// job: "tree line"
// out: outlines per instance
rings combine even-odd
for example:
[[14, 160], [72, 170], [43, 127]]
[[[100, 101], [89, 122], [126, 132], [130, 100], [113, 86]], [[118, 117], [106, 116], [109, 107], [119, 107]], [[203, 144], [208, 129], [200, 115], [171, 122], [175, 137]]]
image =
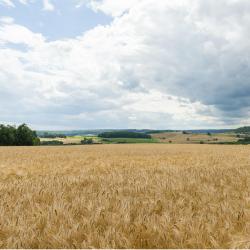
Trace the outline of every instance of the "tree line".
[[1, 124], [0, 127], [0, 146], [29, 146], [40, 145], [40, 140], [37, 136], [36, 132], [32, 130], [25, 124], [23, 124], [17, 127], [8, 125], [5, 125]]
[[151, 139], [151, 136], [149, 134], [137, 132], [123, 131], [114, 131], [112, 132], [105, 132], [98, 135], [98, 137], [107, 138], [140, 138]]
[[244, 126], [246, 127], [241, 127], [235, 130], [235, 133], [244, 133], [242, 134], [246, 133], [250, 133], [250, 126]]
[[52, 138], [50, 139], [59, 138], [67, 138], [67, 136], [63, 134], [59, 134], [53, 133], [53, 134], [46, 132], [44, 132], [43, 135], [40, 135], [40, 138]]

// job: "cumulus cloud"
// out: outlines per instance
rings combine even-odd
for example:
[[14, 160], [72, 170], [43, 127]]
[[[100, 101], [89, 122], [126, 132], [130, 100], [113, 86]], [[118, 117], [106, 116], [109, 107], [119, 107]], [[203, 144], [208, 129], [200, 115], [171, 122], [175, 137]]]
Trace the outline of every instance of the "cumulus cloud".
[[[222, 116], [237, 116], [244, 117], [249, 114], [250, 97], [249, 66], [249, 40], [250, 36], [249, 29], [250, 21], [248, 14], [250, 3], [246, 1], [211, 1], [207, 2], [193, 1], [162, 1], [156, 4], [152, 1], [143, 0], [132, 5], [127, 14], [116, 20], [113, 26], [123, 27], [126, 32], [124, 43], [130, 39], [129, 35], [132, 33], [133, 39], [141, 39], [138, 46], [139, 53], [134, 51], [133, 57], [124, 62], [123, 57], [120, 64], [127, 66], [132, 63], [131, 68], [135, 73], [133, 82], [142, 83], [148, 88], [154, 88], [171, 94], [188, 98], [192, 101], [198, 101], [206, 105], [215, 107]], [[104, 1], [98, 5], [105, 11], [109, 6], [111, 12], [116, 13], [108, 1]], [[126, 75], [131, 79], [131, 74], [124, 73], [122, 78], [126, 80]], [[143, 75], [137, 75], [141, 70]], [[127, 11], [128, 6], [123, 9]]]
[[43, 10], [48, 11], [54, 11], [55, 7], [54, 6], [50, 1], [51, 0], [43, 0]]
[[0, 44], [7, 45], [12, 43], [15, 44], [22, 44], [26, 45], [30, 47], [39, 47], [39, 45], [43, 44], [44, 40], [44, 37], [40, 34], [35, 34], [31, 31], [25, 27], [20, 25], [15, 24], [13, 19], [6, 17], [2, 17], [4, 18], [0, 18], [0, 24], [3, 23], [0, 26]]
[[19, 2], [25, 5], [29, 3], [27, 2], [30, 0], [19, 0]]
[[[54, 6], [51, 2], [50, 0], [42, 0], [43, 6], [43, 10], [48, 11], [54, 11], [55, 7]], [[0, 5], [3, 5], [8, 7], [12, 7], [12, 8], [16, 7], [15, 3], [14, 2], [16, 1], [12, 0], [0, 0]], [[30, 4], [28, 3], [32, 3], [38, 0], [15, 0], [24, 5]]]
[[0, 0], [0, 5], [3, 5], [9, 7], [15, 7], [14, 3], [10, 0]]
[[107, 0], [99, 1], [93, 0], [89, 2], [90, 7], [94, 9], [96, 11], [101, 11], [109, 15], [111, 15], [114, 17], [118, 17], [125, 13], [125, 12], [130, 10], [134, 6], [140, 2], [141, 2], [141, 0], [137, 0], [137, 2], [136, 4], [134, 0], [121, 0], [115, 1], [111, 0]]
[[[108, 26], [99, 26], [73, 39], [49, 41], [41, 34], [37, 34], [16, 23], [0, 19], [0, 57], [5, 59], [0, 61], [0, 121], [26, 121], [35, 125], [73, 128], [128, 127], [165, 128], [219, 127], [249, 123], [250, 105], [250, 19], [248, 14], [250, 10], [250, 2], [246, 0], [199, 1], [195, 0], [165, 1], [143, 0], [134, 1], [124, 0], [83, 1], [95, 11], [101, 11], [114, 17], [114, 21]], [[13, 43], [27, 46], [26, 51], [9, 46]]]
[[9, 24], [14, 23], [14, 18], [7, 16], [2, 16], [4, 17], [0, 17], [0, 22], [3, 23]]

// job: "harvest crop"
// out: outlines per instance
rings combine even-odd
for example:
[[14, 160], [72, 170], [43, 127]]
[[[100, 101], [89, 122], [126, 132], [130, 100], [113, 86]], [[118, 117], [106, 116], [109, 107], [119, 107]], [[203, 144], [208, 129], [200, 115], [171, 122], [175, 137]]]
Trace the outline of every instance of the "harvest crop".
[[250, 248], [250, 146], [190, 145], [138, 144], [136, 145], [107, 145], [56, 147], [0, 147], [0, 248], [166, 248]]

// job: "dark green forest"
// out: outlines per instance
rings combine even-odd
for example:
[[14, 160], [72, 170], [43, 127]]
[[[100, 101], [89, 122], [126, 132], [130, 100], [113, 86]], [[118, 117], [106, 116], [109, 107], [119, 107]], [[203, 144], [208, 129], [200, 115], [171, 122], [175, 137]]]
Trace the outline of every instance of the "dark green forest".
[[121, 131], [113, 131], [111, 132], [105, 132], [98, 135], [98, 137], [107, 138], [140, 138], [151, 139], [151, 135], [144, 133], [137, 132]]
[[37, 136], [36, 132], [32, 130], [25, 124], [23, 124], [17, 127], [8, 125], [5, 125], [1, 124], [0, 127], [0, 146], [29, 146], [40, 145], [40, 140]]
[[241, 127], [235, 130], [235, 133], [250, 133], [250, 126], [244, 126], [246, 127]]

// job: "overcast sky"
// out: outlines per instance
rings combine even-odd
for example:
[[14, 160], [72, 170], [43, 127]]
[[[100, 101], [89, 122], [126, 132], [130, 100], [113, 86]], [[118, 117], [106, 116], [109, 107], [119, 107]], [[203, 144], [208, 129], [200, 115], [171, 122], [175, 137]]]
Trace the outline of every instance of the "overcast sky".
[[24, 122], [36, 129], [74, 129], [109, 128], [154, 128], [160, 129], [227, 128], [250, 124], [250, 0], [244, 0], [31, 0], [0, 0], [0, 123], [20, 124]]

